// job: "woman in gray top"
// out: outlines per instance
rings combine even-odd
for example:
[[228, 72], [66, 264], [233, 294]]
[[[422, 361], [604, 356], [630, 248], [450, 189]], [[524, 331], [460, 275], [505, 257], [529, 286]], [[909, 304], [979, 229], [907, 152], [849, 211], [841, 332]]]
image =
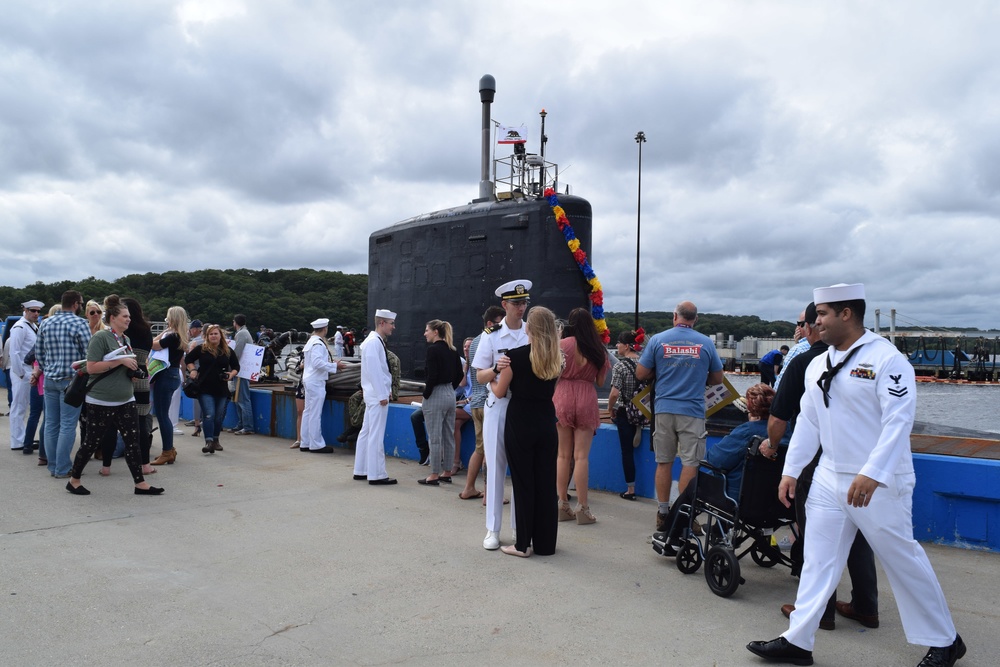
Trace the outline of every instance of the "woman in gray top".
[[91, 339], [88, 349], [86, 366], [91, 388], [87, 395], [88, 425], [86, 436], [76, 456], [66, 490], [75, 495], [89, 495], [90, 491], [82, 486], [80, 479], [88, 462], [100, 445], [103, 434], [112, 427], [121, 434], [125, 443], [125, 457], [134, 482], [134, 494], [139, 495], [157, 495], [163, 492], [162, 488], [152, 487], [144, 480], [140, 458], [138, 416], [132, 381], [138, 366], [128, 338], [124, 333], [131, 320], [129, 310], [116, 295], [109, 295], [104, 302], [104, 322], [111, 328], [98, 331]]

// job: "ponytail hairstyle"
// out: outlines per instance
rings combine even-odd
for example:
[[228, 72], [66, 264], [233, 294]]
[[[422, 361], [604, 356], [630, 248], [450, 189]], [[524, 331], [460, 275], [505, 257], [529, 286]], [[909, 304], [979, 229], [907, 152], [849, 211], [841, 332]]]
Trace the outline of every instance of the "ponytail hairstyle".
[[645, 332], [641, 327], [636, 330], [625, 331], [620, 334], [618, 338], [618, 343], [626, 345], [631, 350], [635, 352], [641, 351], [643, 343], [645, 339]]
[[123, 310], [127, 310], [126, 306], [121, 300], [117, 294], [112, 294], [105, 297], [103, 304], [103, 322], [110, 327], [110, 319], [115, 316], [119, 315]]
[[542, 380], [552, 380], [558, 378], [561, 373], [563, 359], [559, 343], [555, 317], [552, 311], [542, 306], [534, 306], [528, 313], [526, 321], [528, 334], [530, 338], [530, 347], [529, 358], [533, 373]]
[[746, 390], [745, 397], [748, 413], [752, 416], [762, 419], [766, 419], [769, 417], [771, 404], [775, 394], [774, 389], [768, 385], [763, 383], [759, 383], [750, 387]]
[[455, 347], [453, 343], [453, 332], [452, 327], [449, 322], [435, 319], [427, 322], [426, 326], [437, 333], [440, 338], [445, 341], [449, 348], [454, 351]]
[[189, 318], [185, 309], [180, 306], [173, 306], [168, 309], [166, 319], [167, 326], [174, 331], [180, 340], [180, 345], [179, 349], [186, 350], [189, 344], [188, 327]]

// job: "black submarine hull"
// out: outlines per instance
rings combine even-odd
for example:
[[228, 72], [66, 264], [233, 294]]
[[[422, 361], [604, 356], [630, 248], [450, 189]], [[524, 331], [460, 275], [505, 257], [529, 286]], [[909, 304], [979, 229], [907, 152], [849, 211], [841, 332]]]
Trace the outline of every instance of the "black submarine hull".
[[[547, 199], [513, 199], [475, 203], [417, 216], [375, 232], [369, 237], [369, 267], [368, 300], [370, 317], [378, 307], [397, 312], [395, 331], [387, 346], [400, 357], [403, 377], [420, 380], [424, 377], [426, 343], [422, 335], [427, 322], [436, 318], [452, 323], [455, 346], [461, 351], [463, 338], [476, 336], [483, 330], [482, 315], [488, 306], [500, 303], [494, 292], [499, 285], [515, 278], [532, 280], [531, 304], [546, 306], [562, 319], [575, 307], [590, 307], [589, 295], [591, 288], [569, 250]], [[589, 201], [572, 195], [559, 195], [559, 200], [585, 253], [591, 257], [592, 211]]]

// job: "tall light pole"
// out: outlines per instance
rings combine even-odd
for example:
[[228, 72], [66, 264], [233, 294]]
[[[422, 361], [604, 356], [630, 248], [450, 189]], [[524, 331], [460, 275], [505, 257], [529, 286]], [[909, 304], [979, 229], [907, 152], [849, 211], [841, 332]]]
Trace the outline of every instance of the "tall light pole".
[[639, 264], [640, 256], [641, 209], [641, 181], [642, 159], [642, 146], [646, 141], [646, 137], [643, 131], [639, 131], [635, 136], [635, 140], [638, 145], [638, 182], [637, 205], [637, 232], [636, 255], [636, 273], [635, 296], [635, 329], [639, 329], [639, 298], [640, 268]]

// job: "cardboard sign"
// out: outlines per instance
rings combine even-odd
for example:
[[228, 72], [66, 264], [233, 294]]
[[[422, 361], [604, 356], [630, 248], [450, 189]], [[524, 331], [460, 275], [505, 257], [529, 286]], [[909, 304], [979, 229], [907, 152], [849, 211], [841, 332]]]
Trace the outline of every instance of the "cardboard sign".
[[243, 349], [239, 359], [240, 366], [240, 370], [237, 377], [244, 378], [252, 382], [257, 382], [259, 379], [265, 347], [260, 345], [246, 344]]
[[[740, 397], [739, 393], [724, 375], [722, 384], [706, 387], [705, 399], [706, 403], [706, 417], [709, 417]], [[652, 406], [650, 402], [653, 385], [649, 385], [633, 397], [632, 402], [649, 420], [653, 420]]]

